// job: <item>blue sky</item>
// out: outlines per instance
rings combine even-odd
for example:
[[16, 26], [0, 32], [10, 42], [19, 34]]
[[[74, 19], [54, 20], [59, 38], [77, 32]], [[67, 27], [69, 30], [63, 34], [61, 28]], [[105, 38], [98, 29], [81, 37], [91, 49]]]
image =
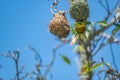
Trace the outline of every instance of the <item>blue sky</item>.
[[[59, 44], [59, 41], [57, 41], [55, 36], [51, 34], [50, 33], [48, 30], [48, 26], [49, 22], [52, 18], [52, 14], [51, 14], [49, 9], [51, 4], [52, 4], [53, 0], [48, 1], [46, 0], [0, 0], [0, 52], [8, 53], [7, 52], [8, 50], [13, 51], [19, 48], [21, 52], [20, 62], [19, 65], [23, 65], [22, 64], [26, 66], [25, 71], [31, 72], [29, 71], [35, 70], [35, 65], [34, 53], [27, 48], [29, 44], [36, 48], [39, 52], [43, 60], [43, 63], [47, 64], [50, 60], [52, 55], [52, 50], [55, 45]], [[67, 80], [65, 79], [72, 80], [79, 80], [79, 79], [78, 75], [77, 77], [78, 69], [74, 60], [74, 58], [76, 55], [73, 50], [73, 46], [72, 46], [69, 44], [68, 44], [58, 50], [58, 53], [65, 54], [65, 55], [69, 57], [71, 61], [71, 65], [69, 66], [64, 63], [61, 59], [59, 55], [59, 54], [58, 55], [53, 67], [52, 66], [53, 79], [56, 80]], [[0, 70], [0, 78], [1, 76], [4, 80], [8, 80], [15, 75], [15, 69], [13, 60], [6, 58], [0, 56], [0, 63], [2, 66], [2, 68]], [[88, 20], [90, 21], [94, 21], [95, 22], [99, 20], [102, 20], [103, 18], [106, 14], [105, 10], [103, 9], [97, 1], [98, 0], [88, 0], [88, 2], [90, 9], [90, 16]], [[69, 8], [69, 4], [67, 0], [60, 0], [58, 7], [59, 10], [68, 10]], [[102, 56], [106, 56], [106, 54], [110, 52], [107, 50], [109, 48], [107, 47], [100, 52], [100, 53], [95, 59], [99, 61], [99, 60], [101, 57]], [[111, 8], [112, 8], [117, 0], [109, 0]], [[70, 18], [69, 14], [67, 14], [67, 18], [71, 25], [72, 24], [75, 22]], [[106, 60], [110, 61], [111, 57], [110, 55], [107, 55]], [[115, 52], [119, 52], [119, 46], [116, 46], [115, 51]], [[116, 55], [116, 56], [120, 56], [120, 55]], [[119, 60], [117, 57], [117, 61]]]

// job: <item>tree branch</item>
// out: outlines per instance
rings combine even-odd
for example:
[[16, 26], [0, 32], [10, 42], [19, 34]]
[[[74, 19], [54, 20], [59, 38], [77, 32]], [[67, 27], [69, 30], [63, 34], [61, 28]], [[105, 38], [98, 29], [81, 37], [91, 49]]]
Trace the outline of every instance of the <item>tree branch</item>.
[[113, 61], [114, 66], [116, 69], [117, 73], [119, 73], [118, 70], [117, 65], [115, 59], [114, 53], [112, 48], [112, 44], [110, 42], [110, 48]]
[[120, 40], [116, 38], [112, 37], [112, 36], [105, 33], [100, 33], [100, 37], [101, 36], [108, 39], [108, 42], [112, 42], [116, 43], [120, 45]]
[[[90, 37], [90, 40], [94, 38], [96, 37], [94, 36], [100, 35], [101, 32], [103, 32], [111, 27], [117, 20], [116, 19], [120, 18], [120, 15], [115, 14], [117, 15], [115, 17], [114, 16], [112, 20], [111, 18], [111, 21], [105, 26], [101, 26], [101, 28], [92, 33]], [[119, 7], [119, 6], [118, 5], [118, 7]], [[117, 8], [116, 7], [116, 9], [117, 9]]]
[[51, 68], [55, 61], [56, 57], [56, 53], [58, 49], [65, 45], [65, 43], [69, 43], [71, 41], [69, 40], [63, 40], [63, 43], [61, 43], [55, 46], [52, 51], [53, 53], [52, 54], [52, 58], [50, 62], [47, 66], [47, 68], [44, 74], [45, 77], [48, 73], [49, 73]]

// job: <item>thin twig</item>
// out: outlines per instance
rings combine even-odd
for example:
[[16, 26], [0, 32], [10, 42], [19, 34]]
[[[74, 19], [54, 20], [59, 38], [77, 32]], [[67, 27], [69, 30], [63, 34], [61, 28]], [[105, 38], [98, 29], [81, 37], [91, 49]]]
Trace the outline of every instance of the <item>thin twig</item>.
[[106, 44], [107, 46], [107, 43], [103, 43], [105, 39], [104, 37], [103, 40], [102, 40], [100, 45], [97, 49], [97, 50], [93, 52], [92, 56], [95, 56]]
[[16, 75], [15, 75], [13, 80], [17, 80], [15, 79], [20, 80], [20, 78], [19, 74], [20, 76], [19, 71], [19, 63], [18, 65], [19, 57], [20, 53], [19, 50], [17, 50], [13, 52], [13, 53], [9, 51], [8, 50], [8, 54], [1, 53], [0, 55], [4, 57], [8, 57], [14, 60], [15, 64], [16, 71]]
[[100, 5], [107, 11], [108, 11], [108, 10], [102, 2], [103, 1], [99, 0]]
[[19, 64], [18, 63], [20, 54], [18, 50], [16, 50], [15, 52], [14, 50], [14, 55], [13, 60], [15, 61], [16, 71], [16, 77], [13, 79], [17, 78], [17, 80], [20, 80], [20, 76], [19, 69]]
[[110, 16], [115, 12], [117, 7], [120, 3], [120, 0], [118, 0], [115, 5], [111, 11], [105, 18], [106, 22]]
[[118, 70], [117, 65], [115, 59], [114, 52], [113, 51], [112, 44], [110, 42], [110, 47], [112, 58], [114, 66], [116, 69], [116, 70], [118, 74]]
[[107, 9], [108, 16], [110, 13], [110, 9], [108, 0], [104, 0], [106, 1]]
[[112, 37], [112, 36], [105, 33], [102, 33], [99, 35], [109, 40], [105, 43], [103, 43], [103, 40], [99, 47], [93, 54], [93, 56], [95, 56], [101, 48], [102, 48], [109, 43], [112, 43], [110, 42], [114, 43], [113, 42], [119, 44], [120, 46], [120, 40], [116, 38]]
[[101, 36], [109, 40], [108, 41], [108, 42], [112, 42], [116, 43], [120, 45], [120, 40], [111, 36], [111, 35], [104, 33], [100, 33], [100, 37]]
[[18, 60], [15, 60], [16, 66], [16, 72], [17, 80], [19, 80], [19, 71]]
[[[92, 39], [96, 36], [100, 34], [102, 32], [103, 32], [108, 29], [116, 22], [116, 18], [114, 16], [113, 19], [110, 20], [112, 21], [108, 22], [110, 23], [105, 26], [101, 26], [101, 29], [96, 30], [93, 34], [91, 34], [90, 38], [91, 36], [91, 40]], [[118, 16], [117, 17], [117, 18], [120, 17], [120, 15]], [[119, 7], [119, 6], [118, 5], [118, 7]]]
[[116, 11], [117, 6], [119, 6], [120, 4], [120, 0], [118, 0], [115, 5], [111, 12], [115, 13], [113, 12]]
[[65, 45], [65, 43], [67, 43], [70, 41], [65, 42], [67, 41], [64, 42], [64, 43], [61, 43], [55, 46], [52, 51], [53, 53], [52, 54], [52, 58], [50, 62], [47, 66], [47, 68], [44, 74], [44, 76], [48, 76], [47, 75], [50, 71], [51, 68], [55, 61], [56, 57], [56, 53], [58, 49]]
[[[92, 40], [90, 36], [90, 40], [92, 41], [92, 45], [93, 47], [92, 52], [96, 49], [97, 45], [102, 38], [102, 36], [98, 37], [96, 37], [96, 38]], [[94, 27], [93, 31], [93, 35], [96, 35], [94, 34], [96, 30], [96, 29]], [[91, 34], [92, 34], [92, 33], [91, 32]]]
[[38, 57], [39, 61], [40, 66], [42, 63], [42, 59], [39, 52], [34, 48], [31, 46], [29, 46], [29, 49], [33, 51], [35, 54], [36, 60]]

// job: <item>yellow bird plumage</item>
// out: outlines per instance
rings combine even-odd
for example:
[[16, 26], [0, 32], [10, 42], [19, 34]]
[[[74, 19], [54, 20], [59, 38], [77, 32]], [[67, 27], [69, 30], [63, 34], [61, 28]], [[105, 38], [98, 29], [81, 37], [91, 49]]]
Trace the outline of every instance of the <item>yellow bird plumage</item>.
[[84, 33], [84, 32], [86, 28], [86, 23], [84, 22], [80, 22], [82, 23], [75, 23], [75, 29], [77, 33]]
[[82, 22], [80, 23], [75, 23], [75, 29], [76, 33], [75, 33], [71, 42], [71, 44], [75, 44], [77, 40], [83, 40], [81, 41], [86, 42], [87, 38], [86, 40], [85, 32], [86, 26], [86, 22]]

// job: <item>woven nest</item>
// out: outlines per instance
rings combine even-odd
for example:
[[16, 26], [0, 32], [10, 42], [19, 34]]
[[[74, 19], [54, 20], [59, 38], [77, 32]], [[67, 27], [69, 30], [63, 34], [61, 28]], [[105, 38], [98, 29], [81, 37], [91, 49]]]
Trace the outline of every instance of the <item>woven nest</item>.
[[49, 31], [53, 34], [59, 37], [59, 38], [63, 38], [67, 37], [70, 31], [70, 27], [67, 20], [66, 21], [65, 13], [63, 12], [59, 12], [55, 14], [54, 15], [54, 16], [52, 20], [50, 22], [49, 27]]
[[89, 16], [89, 9], [88, 5], [86, 1], [79, 0], [77, 1], [72, 2], [70, 7], [69, 11], [71, 18], [75, 19], [76, 22], [82, 22], [86, 21]]

